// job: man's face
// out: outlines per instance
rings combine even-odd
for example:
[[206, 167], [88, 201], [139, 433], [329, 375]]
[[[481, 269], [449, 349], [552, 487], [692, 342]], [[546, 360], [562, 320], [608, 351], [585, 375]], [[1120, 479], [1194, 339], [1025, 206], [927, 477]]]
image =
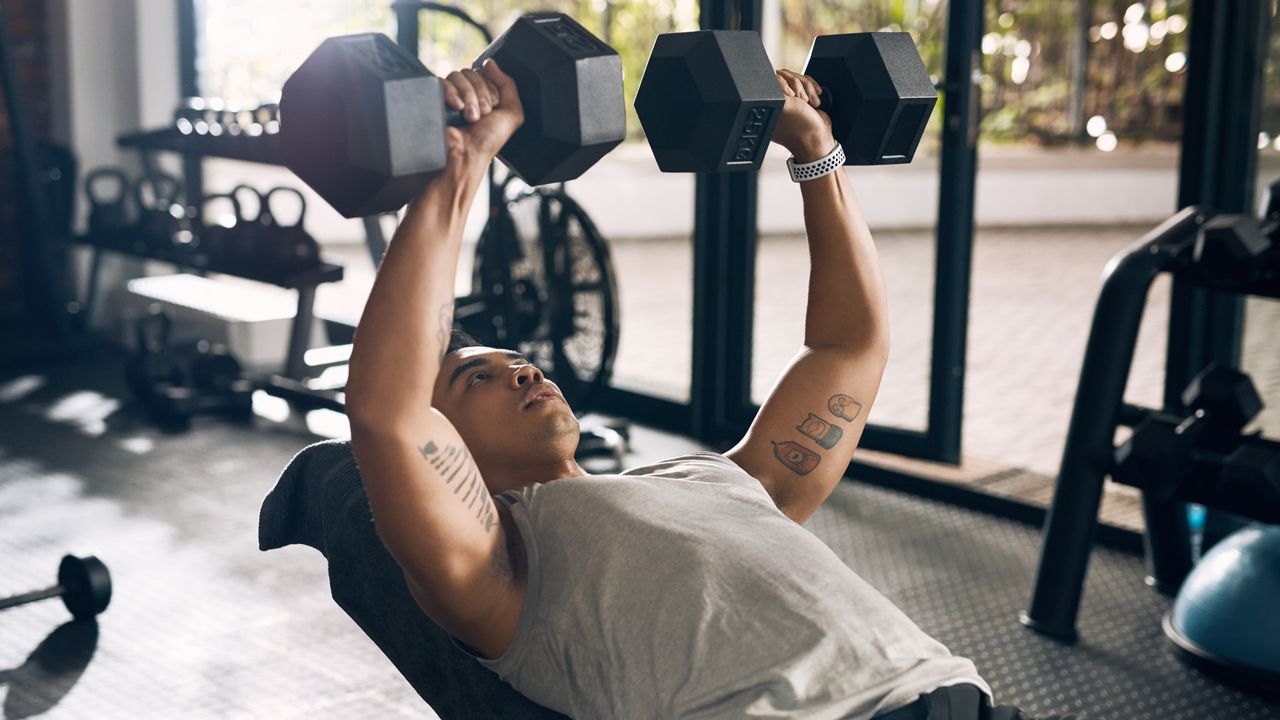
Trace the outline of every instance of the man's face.
[[487, 347], [469, 347], [447, 354], [435, 384], [433, 406], [442, 412], [455, 427], [482, 469], [568, 457], [572, 458], [579, 439], [579, 424], [557, 387], [519, 353]]

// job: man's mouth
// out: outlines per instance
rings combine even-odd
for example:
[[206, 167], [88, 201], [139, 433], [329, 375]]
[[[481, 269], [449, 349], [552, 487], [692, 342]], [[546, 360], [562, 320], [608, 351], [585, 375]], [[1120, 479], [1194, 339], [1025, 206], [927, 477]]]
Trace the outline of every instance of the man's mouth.
[[558, 400], [559, 398], [555, 392], [549, 389], [544, 389], [533, 392], [523, 405], [522, 409], [527, 409], [537, 403], [552, 400]]

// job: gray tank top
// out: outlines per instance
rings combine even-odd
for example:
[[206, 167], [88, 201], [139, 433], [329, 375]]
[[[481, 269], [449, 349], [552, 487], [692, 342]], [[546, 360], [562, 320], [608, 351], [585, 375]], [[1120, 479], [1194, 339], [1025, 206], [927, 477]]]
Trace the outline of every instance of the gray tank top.
[[937, 687], [968, 682], [991, 694], [970, 660], [952, 655], [855, 573], [817, 537], [785, 516], [757, 480], [719, 453], [699, 452], [613, 475], [561, 479], [501, 494], [523, 536], [528, 558], [528, 590], [512, 643], [503, 657], [487, 661], [454, 642], [530, 699], [580, 720], [664, 718], [864, 718], [905, 705]]

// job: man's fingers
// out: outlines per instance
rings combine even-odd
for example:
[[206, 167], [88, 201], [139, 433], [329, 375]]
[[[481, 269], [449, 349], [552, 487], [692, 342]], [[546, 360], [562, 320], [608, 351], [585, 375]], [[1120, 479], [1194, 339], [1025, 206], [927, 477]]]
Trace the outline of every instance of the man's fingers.
[[475, 89], [465, 75], [458, 71], [454, 71], [447, 76], [447, 80], [458, 92], [462, 100], [464, 117], [469, 121], [474, 122], [478, 120], [480, 116], [478, 99]]
[[496, 107], [500, 105], [501, 99], [499, 91], [496, 85], [491, 80], [480, 73], [477, 73], [477, 77], [483, 82], [489, 94], [492, 105]]
[[780, 73], [776, 77], [781, 88], [784, 94], [784, 96], [791, 97], [795, 95], [788, 82]]
[[808, 96], [811, 105], [816, 108], [820, 105], [821, 88], [815, 80], [808, 76], [799, 76], [805, 85]]
[[519, 98], [515, 83], [498, 65], [491, 57], [486, 60], [481, 69], [483, 76], [495, 86], [498, 94], [498, 101], [501, 106], [510, 108], [521, 109]]
[[469, 68], [460, 71], [476, 92], [478, 107], [482, 115], [490, 112], [497, 103], [497, 97], [492, 95], [489, 88], [489, 84], [479, 73]]
[[796, 96], [807, 102], [809, 101], [809, 95], [804, 84], [799, 76], [790, 76], [788, 80]]
[[446, 80], [442, 84], [444, 91], [446, 102], [448, 107], [459, 111], [464, 108], [464, 103], [454, 84]]

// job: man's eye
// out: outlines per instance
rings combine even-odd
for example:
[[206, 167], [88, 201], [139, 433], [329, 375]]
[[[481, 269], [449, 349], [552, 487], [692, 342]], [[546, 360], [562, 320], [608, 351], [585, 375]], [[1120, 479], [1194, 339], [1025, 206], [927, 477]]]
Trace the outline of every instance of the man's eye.
[[477, 372], [472, 375], [471, 378], [470, 384], [473, 385], [481, 379], [486, 379], [489, 377], [487, 373], [480, 371], [482, 372]]

